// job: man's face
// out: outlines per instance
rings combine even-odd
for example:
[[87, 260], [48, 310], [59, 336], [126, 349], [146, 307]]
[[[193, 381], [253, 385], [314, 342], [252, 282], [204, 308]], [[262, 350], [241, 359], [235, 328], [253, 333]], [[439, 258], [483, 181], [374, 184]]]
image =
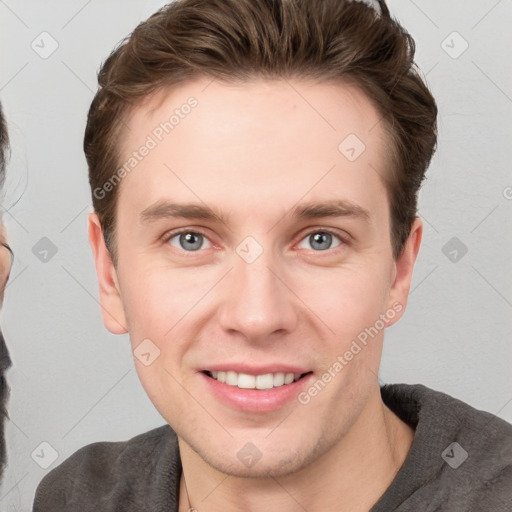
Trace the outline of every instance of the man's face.
[[[343, 85], [314, 84], [303, 81], [256, 81], [238, 86], [198, 80], [145, 100], [130, 116], [123, 146], [123, 163], [138, 150], [137, 165], [121, 180], [117, 210], [117, 267], [112, 267], [92, 215], [90, 231], [97, 262], [105, 324], [114, 333], [129, 331], [139, 377], [152, 402], [182, 440], [213, 467], [235, 475], [281, 475], [299, 469], [328, 451], [357, 424], [364, 425], [380, 397], [377, 377], [383, 338], [382, 318], [389, 326], [402, 316], [422, 227], [415, 227], [416, 241], [396, 263], [392, 256], [388, 199], [381, 175], [385, 175], [389, 151], [380, 116], [361, 92]], [[171, 204], [190, 205], [214, 211], [221, 220], [174, 216]], [[178, 120], [168, 134], [157, 129], [178, 109]], [[220, 382], [211, 377], [227, 370], [251, 376], [228, 375], [235, 385]], [[272, 390], [244, 389], [255, 385], [252, 376], [270, 374], [257, 380], [263, 387], [276, 383]], [[317, 205], [339, 206], [339, 216], [326, 215]], [[303, 376], [293, 383], [282, 385], [281, 373]], [[327, 371], [331, 381], [310, 391]], [[261, 458], [255, 465], [247, 464], [245, 454]], [[183, 107], [192, 96], [197, 103], [192, 109]], [[142, 159], [140, 146], [152, 147]]]

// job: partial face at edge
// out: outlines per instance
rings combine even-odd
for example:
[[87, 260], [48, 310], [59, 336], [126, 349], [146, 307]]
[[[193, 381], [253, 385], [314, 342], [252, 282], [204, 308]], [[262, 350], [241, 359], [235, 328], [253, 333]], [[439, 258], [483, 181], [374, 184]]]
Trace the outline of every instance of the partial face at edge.
[[[129, 331], [133, 350], [143, 344], [146, 364], [135, 359], [141, 381], [154, 405], [182, 439], [215, 468], [235, 475], [284, 474], [301, 468], [331, 448], [347, 433], [379, 390], [377, 379], [384, 331], [381, 327], [339, 371], [332, 370], [360, 335], [385, 316], [387, 326], [395, 322], [403, 312], [422, 229], [416, 226], [401, 259], [393, 261], [387, 195], [380, 174], [386, 173], [387, 143], [376, 111], [362, 93], [348, 86], [281, 81], [226, 85], [199, 79], [147, 100], [132, 113], [124, 148], [126, 156], [138, 159], [121, 180], [117, 209], [117, 269], [111, 265], [95, 219], [91, 218], [90, 233], [98, 271], [105, 323], [112, 332]], [[235, 368], [248, 371], [258, 367], [278, 374], [280, 369], [307, 374], [282, 401], [227, 398], [204, 372]], [[217, 216], [193, 218], [175, 217], [173, 203], [211, 209]], [[260, 462], [248, 470], [236, 454], [249, 441], [264, 454]], [[306, 206], [335, 204], [342, 209], [339, 215], [298, 215]], [[329, 368], [336, 375], [316, 394], [309, 389]]]
[[[6, 417], [6, 403], [9, 389], [5, 379], [4, 373], [11, 364], [9, 353], [2, 333], [0, 328], [0, 481], [2, 480], [4, 465], [6, 461], [6, 448], [4, 436], [4, 424]], [[11, 251], [3, 244], [0, 248], [0, 307], [2, 305], [5, 291], [11, 268]], [[0, 219], [0, 243], [6, 244], [6, 229]]]
[[[5, 290], [9, 276], [11, 268], [11, 254], [8, 248], [4, 246], [0, 246], [0, 306], [3, 301]], [[0, 244], [6, 244], [6, 233], [5, 226], [0, 219]]]

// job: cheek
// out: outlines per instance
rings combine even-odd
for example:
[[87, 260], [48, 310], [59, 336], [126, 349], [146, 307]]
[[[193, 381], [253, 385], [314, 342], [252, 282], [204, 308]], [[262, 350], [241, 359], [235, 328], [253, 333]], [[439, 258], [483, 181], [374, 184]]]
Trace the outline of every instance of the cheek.
[[[123, 301], [130, 327], [130, 339], [134, 356], [135, 367], [142, 385], [150, 399], [161, 413], [165, 414], [169, 406], [169, 396], [179, 403], [180, 391], [180, 383], [183, 379], [180, 366], [190, 344], [187, 340], [194, 338], [193, 333], [186, 330], [188, 315], [192, 315], [201, 293], [201, 288], [198, 283], [191, 282], [186, 272], [159, 268], [152, 265], [149, 270], [142, 267], [136, 272], [132, 273], [125, 282]], [[152, 360], [149, 364], [141, 357], [141, 353], [149, 353]]]
[[[188, 372], [183, 372], [183, 366], [190, 367], [188, 359], [205, 321], [215, 309], [212, 299], [213, 295], [208, 293], [219, 279], [218, 271], [200, 272], [196, 269], [188, 268], [177, 269], [153, 264], [146, 266], [142, 266], [128, 278], [123, 299], [130, 329], [130, 338], [136, 367], [139, 378], [148, 395], [158, 409], [165, 410], [168, 396], [180, 397], [179, 381], [185, 386], [185, 380], [193, 376]], [[147, 366], [137, 359], [137, 353], [142, 351], [143, 343], [148, 344], [150, 350], [157, 354], [154, 362]]]
[[[163, 340], [195, 306], [210, 284], [208, 280], [198, 278], [191, 269], [171, 269], [152, 265], [147, 267], [135, 265], [131, 268], [137, 268], [137, 272], [124, 273], [121, 288], [123, 292], [123, 302], [126, 314], [129, 320], [131, 337], [154, 337], [158, 340]], [[134, 343], [138, 340], [134, 339]]]
[[381, 264], [369, 265], [355, 264], [336, 268], [310, 270], [301, 276], [296, 276], [296, 286], [294, 290], [308, 308], [312, 311], [334, 332], [337, 339], [344, 340], [350, 339], [367, 326], [372, 325], [383, 311], [389, 291], [388, 280], [385, 270]]

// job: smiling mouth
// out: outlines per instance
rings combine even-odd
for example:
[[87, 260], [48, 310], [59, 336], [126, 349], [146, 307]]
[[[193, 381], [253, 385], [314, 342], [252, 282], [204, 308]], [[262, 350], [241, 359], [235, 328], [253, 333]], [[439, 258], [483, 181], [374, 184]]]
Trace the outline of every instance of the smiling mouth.
[[299, 380], [312, 372], [300, 374], [276, 372], [259, 375], [253, 375], [235, 372], [236, 371], [203, 371], [207, 376], [229, 386], [236, 387], [243, 389], [248, 389], [267, 390], [288, 385]]

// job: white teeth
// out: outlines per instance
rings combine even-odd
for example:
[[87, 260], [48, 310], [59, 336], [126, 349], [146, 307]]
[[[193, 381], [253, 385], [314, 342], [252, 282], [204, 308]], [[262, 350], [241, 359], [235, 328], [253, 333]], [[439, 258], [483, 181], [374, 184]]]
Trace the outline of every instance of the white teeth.
[[257, 376], [256, 379], [256, 389], [269, 389], [273, 388], [273, 376], [270, 372], [270, 374], [266, 374]]
[[[236, 384], [239, 388], [248, 389], [254, 389], [256, 386], [256, 377], [252, 375], [240, 373], [239, 375], [238, 373], [238, 383]], [[236, 377], [236, 372], [235, 375]]]
[[227, 373], [226, 371], [226, 376], [225, 383], [232, 386], [237, 386], [238, 382], [238, 378], [236, 372], [232, 371], [228, 371]]
[[285, 374], [283, 373], [275, 373], [273, 377], [273, 386], [276, 387], [281, 386], [284, 384], [285, 378]]
[[292, 383], [300, 378], [301, 374], [285, 373], [281, 372], [264, 374], [256, 376], [232, 371], [213, 371], [209, 373], [213, 378], [228, 385], [245, 389], [258, 389], [262, 390], [266, 389], [270, 389]]

